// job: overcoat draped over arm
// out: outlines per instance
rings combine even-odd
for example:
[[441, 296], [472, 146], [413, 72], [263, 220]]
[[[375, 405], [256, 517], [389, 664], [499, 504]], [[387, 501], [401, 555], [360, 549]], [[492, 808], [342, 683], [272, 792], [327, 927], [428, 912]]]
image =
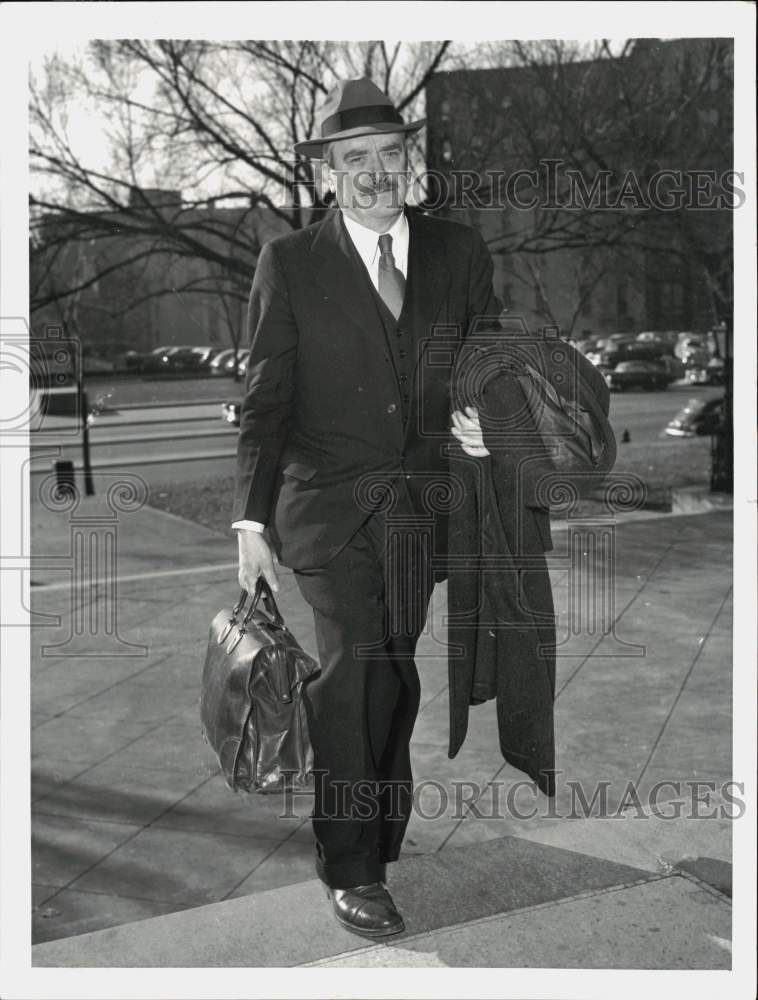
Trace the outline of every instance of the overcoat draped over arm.
[[[496, 697], [500, 749], [507, 761], [530, 776], [547, 796], [555, 795], [554, 721], [556, 629], [551, 585], [544, 553], [552, 549], [549, 514], [553, 488], [578, 496], [601, 485], [615, 462], [616, 442], [609, 420], [609, 390], [598, 370], [572, 347], [554, 339], [531, 337], [518, 323], [512, 330], [502, 318], [489, 341], [468, 341], [460, 353], [452, 388], [454, 408], [477, 406], [487, 458], [471, 458], [458, 449], [451, 458], [451, 472], [461, 480], [464, 502], [451, 514], [449, 539], [450, 567], [448, 587], [449, 625], [450, 739], [449, 756], [455, 756], [466, 736], [470, 706]], [[526, 398], [524, 383], [513, 372], [512, 361], [519, 355], [527, 360], [580, 420], [580, 436], [592, 441], [591, 467], [565, 465], [559, 456], [567, 438], [544, 436], [546, 424]]]
[[[502, 428], [518, 425], [527, 401], [518, 380], [504, 372], [487, 379], [479, 405], [483, 439], [491, 455], [477, 459], [458, 452], [451, 459], [451, 473], [460, 478], [466, 500], [450, 517], [448, 597], [449, 621], [450, 758], [455, 756], [465, 740], [469, 722], [469, 706], [496, 698], [499, 746], [505, 760], [531, 777], [548, 797], [555, 794], [555, 762], [553, 708], [555, 689], [555, 622], [551, 584], [544, 553], [552, 548], [549, 511], [536, 505], [536, 482], [548, 459], [535, 431], [527, 426], [517, 435], [502, 435]], [[458, 371], [465, 373], [468, 359], [462, 355]]]

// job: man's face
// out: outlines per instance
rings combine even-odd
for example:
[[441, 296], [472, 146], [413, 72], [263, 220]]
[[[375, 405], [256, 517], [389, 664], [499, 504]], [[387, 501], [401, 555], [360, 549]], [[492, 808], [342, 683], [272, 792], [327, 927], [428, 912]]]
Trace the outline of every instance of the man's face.
[[340, 207], [348, 217], [378, 232], [382, 232], [402, 211], [408, 186], [407, 157], [404, 134], [400, 133], [386, 133], [341, 140], [332, 144], [329, 172], [329, 184]]

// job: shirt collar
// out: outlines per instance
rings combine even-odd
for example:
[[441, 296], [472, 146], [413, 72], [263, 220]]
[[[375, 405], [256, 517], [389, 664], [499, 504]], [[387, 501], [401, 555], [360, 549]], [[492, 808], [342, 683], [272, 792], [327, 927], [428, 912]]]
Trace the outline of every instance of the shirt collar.
[[[378, 252], [378, 238], [383, 233], [378, 233], [349, 218], [342, 212], [343, 220], [347, 230], [359, 254], [369, 267], [373, 263]], [[404, 210], [392, 226], [387, 232], [392, 238], [393, 256], [397, 258], [407, 251], [408, 241], [408, 223]]]

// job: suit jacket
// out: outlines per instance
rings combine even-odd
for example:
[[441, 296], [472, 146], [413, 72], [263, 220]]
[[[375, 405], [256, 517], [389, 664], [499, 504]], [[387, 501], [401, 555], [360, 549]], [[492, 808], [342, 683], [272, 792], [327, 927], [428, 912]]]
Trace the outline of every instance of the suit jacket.
[[405, 307], [399, 321], [407, 325], [414, 351], [408, 420], [403, 419], [401, 396], [386, 329], [376, 305], [369, 276], [356, 253], [338, 210], [331, 211], [322, 222], [270, 241], [262, 248], [251, 291], [248, 314], [249, 358], [241, 412], [233, 520], [247, 518], [268, 524], [273, 547], [282, 563], [296, 570], [324, 565], [348, 541], [380, 500], [376, 478], [396, 483], [403, 478], [419, 510], [433, 506], [439, 537], [438, 551], [444, 548], [445, 504], [450, 436], [450, 382], [457, 351], [477, 316], [497, 316], [502, 308], [492, 292], [492, 260], [478, 231], [459, 223], [430, 217], [408, 207], [409, 249]]

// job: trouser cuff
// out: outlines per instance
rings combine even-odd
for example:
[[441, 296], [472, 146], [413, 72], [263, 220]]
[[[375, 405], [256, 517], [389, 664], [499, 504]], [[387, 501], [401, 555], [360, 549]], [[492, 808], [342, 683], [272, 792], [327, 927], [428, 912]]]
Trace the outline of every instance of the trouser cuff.
[[319, 877], [328, 887], [335, 889], [348, 889], [358, 885], [364, 885], [376, 882], [384, 882], [386, 878], [385, 863], [376, 858], [369, 858], [339, 863], [325, 863], [318, 857], [316, 863], [316, 870]]

